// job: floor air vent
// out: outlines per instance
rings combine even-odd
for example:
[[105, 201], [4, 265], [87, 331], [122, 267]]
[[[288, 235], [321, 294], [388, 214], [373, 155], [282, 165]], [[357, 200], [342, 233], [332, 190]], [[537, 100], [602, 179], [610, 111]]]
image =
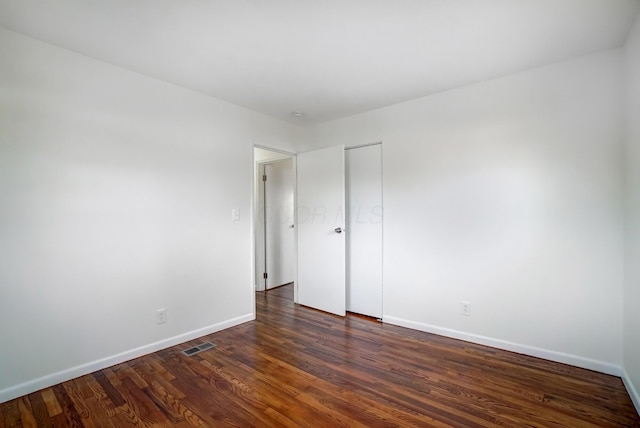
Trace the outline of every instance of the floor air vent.
[[187, 349], [180, 352], [184, 355], [189, 356], [190, 356], [194, 355], [198, 353], [212, 348], [216, 345], [210, 342], [205, 342], [201, 344]]

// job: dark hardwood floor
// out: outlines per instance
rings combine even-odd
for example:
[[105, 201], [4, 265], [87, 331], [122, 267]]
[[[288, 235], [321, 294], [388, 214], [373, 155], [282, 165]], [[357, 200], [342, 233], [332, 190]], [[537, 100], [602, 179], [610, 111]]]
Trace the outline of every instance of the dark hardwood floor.
[[[530, 357], [380, 323], [358, 316], [336, 317], [292, 304], [292, 285], [257, 294], [257, 320], [175, 347], [84, 376], [0, 405], [0, 428], [22, 426], [62, 427], [195, 426], [239, 426], [374, 427], [378, 426], [469, 427], [509, 426], [516, 427], [640, 427], [640, 420], [619, 378]], [[213, 341], [217, 347], [189, 357], [183, 356], [180, 351], [205, 340]]]

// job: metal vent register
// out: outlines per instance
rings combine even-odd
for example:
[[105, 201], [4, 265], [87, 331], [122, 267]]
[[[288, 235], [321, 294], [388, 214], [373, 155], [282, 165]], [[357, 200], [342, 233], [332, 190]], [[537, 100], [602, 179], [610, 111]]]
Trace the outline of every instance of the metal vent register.
[[187, 349], [180, 352], [184, 355], [187, 356], [191, 356], [203, 351], [210, 349], [216, 346], [216, 345], [210, 342], [205, 342], [203, 343], [198, 345]]

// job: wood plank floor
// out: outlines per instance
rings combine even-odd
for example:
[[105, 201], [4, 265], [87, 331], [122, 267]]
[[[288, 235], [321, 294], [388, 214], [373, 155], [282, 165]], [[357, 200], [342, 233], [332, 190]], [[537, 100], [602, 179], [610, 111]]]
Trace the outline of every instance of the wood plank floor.
[[[388, 426], [459, 427], [527, 426], [532, 427], [640, 427], [640, 420], [619, 378], [499, 350], [383, 324], [358, 316], [336, 317], [292, 304], [292, 285], [257, 294], [257, 320], [194, 341], [81, 377], [0, 405], [0, 427], [142, 427], [241, 426], [367, 427]], [[183, 356], [180, 351], [205, 340], [213, 341], [217, 347], [190, 357]]]

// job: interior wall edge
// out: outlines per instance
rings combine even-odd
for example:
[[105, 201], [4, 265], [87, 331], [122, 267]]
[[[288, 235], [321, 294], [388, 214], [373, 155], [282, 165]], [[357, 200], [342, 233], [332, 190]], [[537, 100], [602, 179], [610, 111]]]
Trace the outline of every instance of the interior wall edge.
[[590, 359], [582, 356], [569, 354], [508, 341], [490, 337], [478, 335], [466, 332], [408, 320], [387, 315], [383, 315], [383, 322], [407, 328], [482, 345], [526, 355], [590, 370], [614, 376], [621, 377], [623, 373], [622, 366], [607, 362]]
[[254, 320], [255, 314], [251, 313], [208, 326], [155, 342], [111, 356], [56, 372], [13, 386], [0, 390], [0, 404], [11, 400], [69, 380], [137, 358], [210, 334]]

